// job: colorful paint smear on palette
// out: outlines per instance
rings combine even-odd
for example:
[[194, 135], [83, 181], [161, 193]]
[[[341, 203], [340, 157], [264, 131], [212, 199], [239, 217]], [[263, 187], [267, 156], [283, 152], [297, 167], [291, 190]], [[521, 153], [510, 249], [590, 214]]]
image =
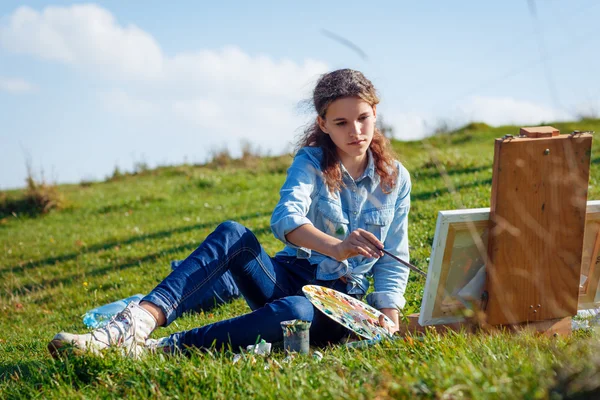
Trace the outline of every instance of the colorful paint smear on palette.
[[[314, 285], [307, 285], [302, 288], [305, 295], [311, 302], [314, 306], [324, 313], [330, 318], [359, 335], [368, 339], [373, 339], [378, 337], [390, 337], [387, 330], [379, 325], [380, 312], [363, 302], [338, 291], [320, 286]], [[388, 317], [384, 316], [386, 322], [390, 327], [395, 325]]]

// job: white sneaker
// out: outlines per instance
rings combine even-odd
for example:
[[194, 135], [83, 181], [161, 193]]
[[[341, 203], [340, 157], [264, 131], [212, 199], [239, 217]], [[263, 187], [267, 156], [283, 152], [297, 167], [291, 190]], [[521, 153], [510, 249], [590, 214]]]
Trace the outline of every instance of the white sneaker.
[[90, 352], [94, 354], [100, 354], [100, 351], [110, 347], [116, 347], [121, 348], [126, 356], [134, 358], [138, 358], [142, 356], [145, 351], [145, 342], [148, 337], [156, 326], [156, 320], [150, 313], [135, 303], [130, 303], [127, 307], [108, 322], [105, 326], [98, 328], [87, 334], [74, 334], [63, 332], [57, 334], [49, 344], [48, 348], [52, 356], [57, 358], [62, 350], [63, 351], [68, 347], [80, 353], [85, 352]]

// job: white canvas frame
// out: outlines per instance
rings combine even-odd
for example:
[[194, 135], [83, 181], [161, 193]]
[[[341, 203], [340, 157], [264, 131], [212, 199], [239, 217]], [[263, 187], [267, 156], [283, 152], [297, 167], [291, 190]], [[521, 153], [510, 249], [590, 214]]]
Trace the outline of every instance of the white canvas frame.
[[[423, 326], [461, 322], [465, 319], [460, 313], [443, 311], [442, 302], [455, 294], [457, 289], [456, 287], [451, 294], [442, 284], [446, 285], [448, 278], [452, 272], [452, 277], [460, 276], [460, 272], [455, 269], [450, 272], [450, 266], [456, 249], [447, 247], [449, 240], [454, 246], [454, 241], [459, 235], [462, 242], [462, 247], [472, 251], [472, 257], [473, 263], [469, 265], [468, 272], [479, 271], [484, 274], [485, 260], [487, 256], [487, 231], [490, 209], [485, 208], [444, 211], [439, 211], [430, 260], [419, 318], [419, 324]], [[584, 238], [584, 247], [582, 263], [582, 276], [578, 309], [597, 308], [600, 303], [600, 200], [587, 202], [586, 217], [586, 233], [589, 235]], [[486, 275], [480, 274], [475, 277], [468, 279], [465, 286], [471, 294], [467, 297], [474, 301], [480, 300]], [[462, 300], [463, 305], [457, 304], [459, 308], [470, 308], [469, 301]], [[584, 269], [590, 275], [584, 279]], [[589, 282], [598, 283], [590, 286]], [[470, 239], [472, 243], [464, 243]]]
[[578, 308], [580, 310], [594, 308], [598, 308], [600, 304], [600, 201], [589, 201], [587, 204], [586, 217], [586, 228], [584, 238], [584, 244], [582, 262]]
[[[446, 250], [449, 232], [452, 240], [452, 227], [459, 224], [470, 232], [480, 230], [479, 226], [488, 224], [490, 208], [479, 208], [477, 209], [469, 209], [445, 211], [439, 211], [437, 220], [436, 227], [424, 293], [419, 318], [419, 324], [423, 326], [427, 325], [446, 324], [458, 322], [464, 319], [461, 315], [452, 315], [440, 316], [435, 311], [437, 305], [442, 301], [439, 295], [443, 296], [447, 294], [440, 286], [440, 282], [443, 272], [444, 256], [449, 257]], [[482, 256], [485, 258], [487, 243], [481, 243]], [[480, 267], [485, 265], [484, 259]]]

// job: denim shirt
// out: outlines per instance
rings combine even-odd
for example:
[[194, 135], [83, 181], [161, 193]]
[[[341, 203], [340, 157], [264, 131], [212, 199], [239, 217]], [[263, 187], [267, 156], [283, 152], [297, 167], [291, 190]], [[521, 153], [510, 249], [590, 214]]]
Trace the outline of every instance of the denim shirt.
[[278, 255], [308, 258], [311, 264], [316, 265], [316, 280], [336, 280], [343, 276], [348, 278], [348, 294], [365, 294], [369, 286], [366, 277], [372, 275], [374, 280], [374, 291], [367, 296], [367, 303], [376, 308], [403, 308], [405, 304], [404, 294], [409, 274], [409, 269], [386, 254], [378, 259], [359, 255], [340, 262], [321, 253], [297, 246], [287, 241], [285, 235], [304, 224], [310, 224], [325, 233], [343, 240], [352, 231], [361, 228], [372, 233], [383, 243], [386, 250], [404, 260], [409, 261], [407, 226], [410, 203], [411, 180], [408, 171], [397, 160], [398, 182], [389, 194], [384, 193], [380, 185], [380, 179], [375, 170], [372, 153], [368, 149], [368, 164], [362, 176], [354, 180], [341, 164], [344, 186], [335, 196], [329, 191], [321, 170], [322, 150], [317, 147], [303, 147], [296, 155], [287, 173], [287, 177], [280, 191], [280, 199], [273, 212], [271, 219], [271, 228], [275, 237], [287, 245]]

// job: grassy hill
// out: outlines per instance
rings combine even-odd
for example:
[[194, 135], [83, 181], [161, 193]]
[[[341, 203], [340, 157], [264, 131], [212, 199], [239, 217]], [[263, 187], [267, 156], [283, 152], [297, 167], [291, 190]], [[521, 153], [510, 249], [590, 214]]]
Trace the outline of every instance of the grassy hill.
[[[301, 356], [283, 365], [284, 354], [276, 353], [268, 361], [245, 359], [233, 365], [231, 352], [198, 352], [187, 358], [150, 357], [142, 361], [131, 361], [109, 352], [103, 359], [89, 356], [54, 362], [46, 351], [46, 343], [60, 330], [84, 332], [81, 315], [93, 307], [138, 293], [146, 293], [170, 272], [169, 261], [186, 257], [222, 220], [239, 220], [254, 231], [270, 255], [282, 248], [269, 231], [269, 218], [292, 157], [248, 158], [238, 161], [220, 159], [209, 165], [166, 167], [98, 182], [59, 186], [63, 207], [45, 214], [11, 213], [7, 207], [22, 198], [23, 191], [0, 192], [0, 398], [25, 397], [61, 398], [81, 397], [280, 398], [397, 398], [417, 396], [436, 398], [547, 398], [554, 387], [557, 392], [600, 386], [595, 333], [550, 340], [529, 335], [449, 334], [443, 337], [432, 333], [420, 340], [398, 340], [358, 351], [340, 346], [324, 349], [323, 361]], [[460, 130], [416, 142], [393, 142], [395, 150], [412, 175], [413, 187], [409, 231], [412, 263], [427, 269], [438, 210], [489, 206], [494, 139], [508, 133], [518, 135], [518, 128], [511, 126], [492, 128], [482, 124], [472, 124]], [[207, 313], [186, 315], [167, 328], [157, 329], [155, 337], [205, 324], [249, 311], [242, 299]], [[425, 281], [413, 274], [408, 285], [406, 313], [418, 312]], [[592, 155], [589, 199], [600, 199], [599, 143], [596, 139]], [[566, 134], [576, 129], [600, 131], [600, 119], [552, 124]]]

